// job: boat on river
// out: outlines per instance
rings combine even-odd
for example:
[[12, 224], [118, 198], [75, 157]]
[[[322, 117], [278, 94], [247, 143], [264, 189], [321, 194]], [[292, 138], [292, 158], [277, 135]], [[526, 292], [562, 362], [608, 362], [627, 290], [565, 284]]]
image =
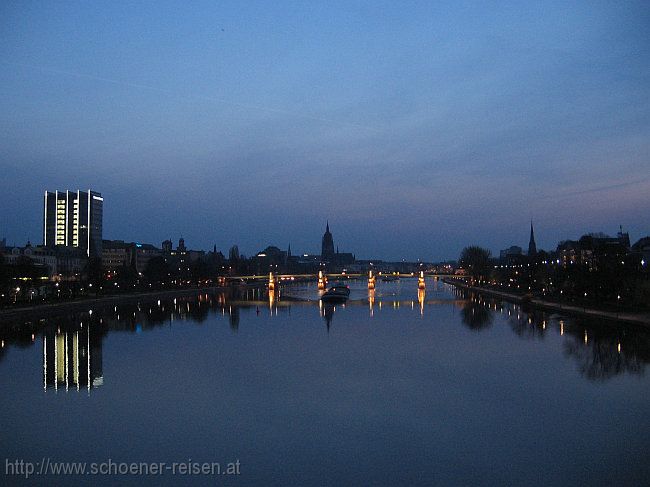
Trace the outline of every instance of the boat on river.
[[347, 300], [351, 291], [347, 285], [339, 284], [333, 284], [321, 297], [322, 302], [343, 302]]

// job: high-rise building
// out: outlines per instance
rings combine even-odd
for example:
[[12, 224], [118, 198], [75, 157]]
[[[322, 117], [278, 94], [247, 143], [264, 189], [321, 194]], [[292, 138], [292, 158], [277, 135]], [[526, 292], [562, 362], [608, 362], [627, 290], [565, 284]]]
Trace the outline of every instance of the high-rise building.
[[61, 245], [85, 249], [87, 255], [101, 257], [102, 249], [103, 207], [103, 199], [100, 193], [89, 190], [83, 191], [58, 191], [52, 192], [46, 191], [44, 197], [44, 212], [43, 245], [52, 247]]

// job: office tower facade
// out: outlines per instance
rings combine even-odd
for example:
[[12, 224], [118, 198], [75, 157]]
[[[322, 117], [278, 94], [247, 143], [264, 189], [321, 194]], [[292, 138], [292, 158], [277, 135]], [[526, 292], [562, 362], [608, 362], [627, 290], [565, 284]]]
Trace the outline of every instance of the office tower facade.
[[52, 247], [61, 245], [80, 248], [84, 249], [89, 257], [101, 257], [102, 249], [103, 207], [103, 199], [100, 193], [89, 190], [85, 191], [58, 191], [52, 192], [46, 191], [44, 197], [44, 214], [43, 245]]

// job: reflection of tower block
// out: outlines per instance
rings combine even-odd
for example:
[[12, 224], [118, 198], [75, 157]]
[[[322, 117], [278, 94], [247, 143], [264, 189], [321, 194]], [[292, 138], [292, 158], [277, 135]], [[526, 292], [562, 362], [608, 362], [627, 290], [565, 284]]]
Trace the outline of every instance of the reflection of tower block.
[[217, 283], [219, 287], [224, 287], [226, 284], [226, 278], [222, 276], [223, 277], [219, 277], [218, 276]]
[[323, 290], [326, 289], [327, 281], [326, 277], [324, 276], [322, 271], [319, 271], [318, 276], [318, 288], [319, 290]]
[[418, 289], [422, 290], [425, 289], [426, 285], [425, 284], [424, 272], [420, 270], [420, 274], [418, 280]]
[[268, 287], [269, 291], [274, 291], [276, 287], [276, 284], [275, 279], [272, 272], [270, 272], [269, 275], [269, 280]]
[[368, 285], [368, 289], [372, 290], [375, 289], [376, 279], [376, 277], [374, 276], [372, 271], [369, 271]]

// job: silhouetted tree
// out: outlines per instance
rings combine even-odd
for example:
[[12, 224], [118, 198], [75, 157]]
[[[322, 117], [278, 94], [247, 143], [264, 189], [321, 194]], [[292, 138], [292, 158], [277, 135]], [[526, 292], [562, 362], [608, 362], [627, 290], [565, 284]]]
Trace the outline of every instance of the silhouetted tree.
[[466, 269], [473, 281], [484, 279], [488, 277], [490, 270], [490, 260], [491, 252], [488, 250], [478, 246], [468, 246], [462, 250], [459, 261], [462, 267]]
[[170, 267], [165, 258], [161, 256], [150, 258], [147, 264], [143, 273], [145, 278], [149, 281], [153, 283], [159, 283], [164, 282], [168, 279], [168, 275], [170, 271]]
[[120, 286], [126, 287], [130, 287], [135, 284], [138, 279], [139, 275], [137, 271], [133, 265], [126, 264], [119, 268], [116, 272], [116, 279]]

